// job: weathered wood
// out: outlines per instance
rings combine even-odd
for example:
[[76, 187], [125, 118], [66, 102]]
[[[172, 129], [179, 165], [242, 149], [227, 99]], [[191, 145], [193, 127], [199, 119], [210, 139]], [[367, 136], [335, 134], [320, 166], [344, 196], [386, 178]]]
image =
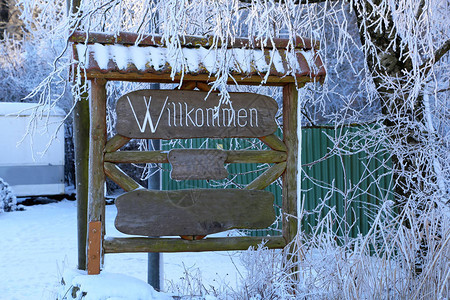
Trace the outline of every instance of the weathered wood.
[[89, 222], [88, 241], [88, 246], [87, 251], [88, 263], [87, 265], [88, 275], [95, 275], [100, 273], [101, 258], [101, 254], [100, 252], [101, 248], [102, 232], [102, 223], [99, 221]]
[[[104, 222], [105, 210], [104, 188], [105, 180], [105, 175], [103, 169], [103, 154], [106, 141], [107, 130], [106, 125], [106, 81], [102, 79], [91, 81], [90, 100], [89, 106], [90, 108], [90, 133], [89, 156], [89, 176], [88, 183], [89, 187], [88, 200], [88, 222], [96, 222], [98, 221], [102, 223], [102, 233], [105, 232]], [[103, 253], [101, 250], [101, 242], [98, 251], [100, 254], [102, 264], [103, 261]], [[90, 258], [88, 256], [88, 267]]]
[[[287, 152], [267, 150], [260, 151], [252, 150], [223, 150], [227, 156], [225, 163], [276, 163], [286, 161]], [[168, 151], [164, 150], [162, 151], [122, 151], [107, 153], [105, 153], [104, 160], [108, 162], [119, 163], [169, 163], [167, 156]]]
[[223, 189], [193, 189], [191, 190], [161, 191], [137, 190], [119, 196], [115, 201], [118, 212], [115, 222], [116, 227], [119, 231], [128, 234], [151, 236], [206, 235], [223, 231], [234, 228], [246, 228], [250, 229], [265, 228], [271, 225], [275, 219], [273, 204], [274, 197], [272, 193], [265, 191], [255, 191]]
[[201, 91], [204, 91], [209, 92], [211, 90], [211, 86], [203, 82], [199, 81], [196, 83], [196, 87]]
[[105, 148], [105, 152], [112, 152], [116, 151], [122, 147], [130, 141], [130, 138], [125, 137], [117, 134], [114, 137], [107, 141]]
[[187, 90], [193, 90], [196, 86], [196, 82], [194, 81], [183, 81], [183, 83], [178, 87], [174, 89]]
[[[123, 73], [115, 71], [109, 71], [106, 73], [95, 70], [91, 70], [81, 73], [82, 79], [92, 80], [97, 79], [105, 79], [109, 81], [121, 81], [144, 82], [167, 83], [178, 83], [185, 80], [194, 81], [212, 82], [218, 78], [205, 74], [198, 74], [194, 75], [188, 74], [180, 75], [176, 75], [172, 77], [170, 73], [164, 73], [160, 74], [154, 73]], [[302, 75], [300, 76], [285, 76], [281, 77], [272, 75], [268, 76], [266, 81], [263, 84], [267, 86], [283, 86], [290, 83], [320, 82], [324, 80], [325, 74], [317, 76], [315, 73], [311, 78], [309, 73], [307, 76]], [[226, 83], [233, 85], [237, 82], [243, 85], [254, 85], [261, 86], [261, 75], [248, 75], [250, 76], [240, 77], [236, 80], [236, 78], [229, 78]]]
[[105, 153], [105, 161], [109, 162], [118, 163], [169, 163], [167, 155], [168, 151], [166, 150], [161, 150], [159, 151], [122, 151], [107, 153]]
[[206, 237], [206, 235], [199, 235], [195, 236], [195, 235], [190, 236], [184, 235], [180, 235], [181, 238], [185, 240], [200, 240]]
[[88, 93], [81, 94], [81, 99], [75, 105], [73, 115], [73, 129], [74, 145], [75, 165], [77, 210], [77, 229], [78, 251], [78, 269], [82, 270], [86, 270], [87, 266], [87, 261], [86, 257], [88, 225], [87, 217], [88, 203], [88, 189], [89, 167], [89, 130], [90, 125], [89, 114], [89, 106]]
[[[144, 46], [165, 46], [162, 36], [153, 35], [144, 36], [140, 34], [129, 32], [122, 32], [111, 34], [109, 33], [74, 31], [69, 38], [69, 42], [80, 43], [91, 43], [110, 44], [135, 45]], [[303, 37], [297, 36], [293, 39], [274, 38], [271, 42], [266, 44], [264, 39], [254, 38], [249, 39], [245, 38], [234, 38], [232, 44], [227, 41], [227, 48], [250, 48], [259, 49], [263, 46], [268, 49], [279, 49], [293, 47], [304, 50], [308, 50], [312, 48], [316, 49], [320, 49], [320, 45], [319, 41]], [[222, 42], [211, 35], [203, 36], [193, 36], [185, 35], [180, 41], [181, 47], [199, 47], [210, 48], [213, 44], [220, 48], [222, 46]], [[310, 2], [317, 2], [317, 0], [313, 0]]]
[[267, 170], [245, 187], [245, 189], [250, 190], [261, 190], [267, 187], [279, 177], [280, 177], [285, 170], [286, 168], [286, 162], [282, 162], [274, 165]]
[[267, 136], [261, 137], [259, 139], [273, 150], [282, 151], [287, 151], [287, 148], [283, 141], [277, 136], [274, 134], [272, 134]]
[[89, 195], [88, 218], [89, 222], [97, 221], [101, 221], [102, 219], [104, 208], [104, 189], [105, 177], [103, 169], [103, 154], [106, 142], [106, 81], [102, 79], [91, 81], [90, 106], [90, 138], [91, 136], [89, 151], [89, 168], [90, 172], [89, 181]]
[[267, 248], [274, 249], [283, 248], [286, 244], [283, 237], [271, 236], [265, 237], [238, 237], [216, 238], [208, 238], [200, 240], [185, 240], [178, 238], [134, 238], [106, 238], [104, 242], [104, 248], [106, 253], [117, 253], [150, 252], [189, 252], [218, 251], [246, 250], [251, 246], [256, 247], [264, 241]]
[[278, 109], [276, 101], [269, 97], [257, 94], [243, 93], [231, 93], [232, 108], [228, 105], [222, 105], [215, 111], [215, 107], [220, 103], [220, 96], [216, 93], [209, 94], [205, 92], [178, 90], [142, 90], [129, 93], [123, 96], [118, 100], [116, 108], [117, 114], [117, 124], [116, 129], [118, 134], [132, 138], [170, 139], [175, 138], [197, 138], [208, 137], [212, 138], [233, 137], [257, 137], [264, 136], [274, 133], [277, 127], [275, 120], [275, 115]]
[[[89, 94], [85, 91], [80, 97], [79, 102], [74, 99], [75, 103], [73, 111], [73, 133], [74, 147], [75, 181], [77, 205], [77, 235], [78, 257], [78, 269], [83, 270], [87, 270], [87, 247], [88, 225], [87, 217], [88, 203], [88, 188], [89, 166], [89, 129], [90, 125], [89, 108]], [[70, 5], [66, 6], [68, 14], [78, 15], [81, 2], [81, 0], [70, 0]], [[78, 29], [74, 23], [70, 30]], [[85, 84], [84, 79], [78, 86], [82, 86]]]
[[283, 212], [283, 235], [287, 242], [292, 241], [297, 233], [298, 224], [297, 213], [297, 188], [298, 148], [299, 141], [297, 136], [298, 120], [297, 114], [298, 94], [295, 84], [285, 85], [283, 89], [283, 134], [284, 142], [287, 148], [287, 162], [286, 169], [283, 175], [282, 204]]
[[143, 188], [142, 186], [135, 181], [129, 176], [125, 173], [116, 165], [111, 163], [105, 162], [104, 165], [104, 171], [107, 176], [118, 185], [123, 189], [126, 191], [131, 191], [136, 189]]
[[261, 151], [251, 150], [230, 150], [226, 151], [227, 155], [226, 163], [276, 163], [285, 161], [287, 156], [286, 152], [266, 150]]
[[228, 172], [224, 165], [227, 155], [225, 151], [217, 149], [172, 149], [168, 155], [168, 159], [172, 167], [171, 173], [170, 175], [173, 180], [220, 180], [228, 177]]

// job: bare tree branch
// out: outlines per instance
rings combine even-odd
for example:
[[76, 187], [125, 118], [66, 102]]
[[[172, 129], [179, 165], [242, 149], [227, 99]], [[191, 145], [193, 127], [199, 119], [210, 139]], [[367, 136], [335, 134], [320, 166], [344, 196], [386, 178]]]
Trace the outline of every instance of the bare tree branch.
[[423, 12], [423, 9], [425, 5], [425, 0], [421, 0], [418, 6], [418, 9], [416, 13], [416, 19], [419, 19]]
[[433, 64], [437, 62], [449, 51], [450, 51], [450, 39], [449, 39], [436, 51], [434, 56], [429, 58], [426, 62], [425, 62], [419, 67], [424, 69], [424, 73], [425, 75], [430, 71]]
[[[340, 1], [338, 0], [294, 0], [294, 4], [309, 4], [320, 3], [328, 1]], [[253, 2], [255, 0], [238, 0], [243, 3], [247, 3], [249, 4]], [[278, 3], [282, 3], [286, 1], [284, 0], [273, 0]]]

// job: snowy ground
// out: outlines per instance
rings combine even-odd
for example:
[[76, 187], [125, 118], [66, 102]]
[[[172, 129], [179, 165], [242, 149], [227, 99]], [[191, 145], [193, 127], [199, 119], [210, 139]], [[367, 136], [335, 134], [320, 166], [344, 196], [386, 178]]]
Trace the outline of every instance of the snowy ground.
[[[76, 269], [77, 259], [76, 208], [76, 202], [64, 200], [60, 202], [26, 207], [26, 211], [20, 211], [0, 214], [0, 299], [10, 300], [17, 299], [54, 299], [62, 273], [68, 270]], [[163, 289], [167, 290], [170, 286], [180, 284], [185, 269], [195, 274], [200, 273], [204, 284], [218, 287], [225, 284], [235, 286], [239, 281], [241, 269], [239, 257], [239, 252], [206, 252], [202, 253], [185, 253], [163, 254], [163, 266], [164, 284]], [[128, 275], [144, 281], [147, 281], [147, 254], [128, 254], [111, 254], [106, 256], [104, 270], [108, 273], [116, 273]], [[115, 205], [106, 206], [107, 236], [122, 236], [114, 227], [113, 222], [116, 212]]]

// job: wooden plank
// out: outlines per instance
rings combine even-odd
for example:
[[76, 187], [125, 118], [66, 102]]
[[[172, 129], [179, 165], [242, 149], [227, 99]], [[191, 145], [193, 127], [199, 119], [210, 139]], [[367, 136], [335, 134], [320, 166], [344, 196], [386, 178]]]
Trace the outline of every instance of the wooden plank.
[[[91, 32], [87, 33], [83, 31], [74, 31], [69, 38], [70, 42], [86, 44], [87, 43], [114, 44], [135, 45], [137, 40], [139, 46], [165, 46], [162, 36], [154, 35], [143, 36], [139, 34], [130, 32], [119, 32], [113, 34], [109, 33]], [[308, 50], [312, 48], [319, 49], [320, 45], [319, 41], [303, 37], [297, 36], [293, 39], [274, 38], [271, 42], [266, 44], [264, 39], [254, 38], [249, 39], [245, 38], [234, 38], [232, 44], [227, 44], [228, 48], [238, 48], [261, 49], [263, 45], [264, 48], [271, 49], [275, 48], [279, 49], [291, 47], [293, 45], [299, 49]], [[200, 47], [209, 48], [215, 43], [219, 49], [222, 45], [221, 40], [217, 40], [214, 36], [210, 35], [204, 36], [193, 36], [185, 35], [180, 41], [182, 47]]]
[[143, 188], [142, 186], [135, 181], [118, 167], [117, 165], [111, 163], [105, 162], [104, 165], [104, 170], [106, 175], [113, 181], [123, 189], [126, 191], [131, 191], [136, 189]]
[[89, 222], [88, 241], [88, 247], [87, 251], [88, 261], [87, 267], [88, 271], [88, 275], [95, 275], [100, 273], [101, 257], [100, 248], [101, 250], [102, 230], [102, 223], [99, 221]]
[[89, 181], [89, 195], [88, 218], [89, 222], [98, 221], [102, 220], [102, 217], [104, 209], [104, 188], [105, 176], [103, 170], [103, 153], [106, 142], [106, 88], [105, 90], [106, 81], [101, 79], [91, 81], [90, 108], [90, 137], [89, 160], [89, 168], [90, 172]]
[[231, 151], [226, 151], [227, 157], [226, 163], [276, 163], [285, 161], [287, 156], [286, 152], [278, 151], [265, 150], [261, 151], [251, 150], [229, 150]]
[[73, 128], [75, 164], [76, 186], [77, 212], [77, 229], [78, 251], [78, 269], [82, 270], [86, 270], [87, 266], [86, 252], [87, 246], [88, 222], [87, 218], [88, 202], [88, 189], [89, 167], [89, 131], [90, 125], [88, 92], [81, 95], [81, 99], [75, 105], [73, 115]]
[[105, 153], [105, 161], [109, 162], [118, 163], [169, 163], [167, 156], [168, 152], [167, 150], [160, 150], [158, 151], [122, 151], [107, 153]]
[[246, 250], [251, 246], [256, 247], [264, 241], [266, 246], [270, 249], [276, 249], [283, 248], [286, 244], [283, 237], [271, 236], [265, 237], [238, 237], [216, 238], [208, 238], [200, 240], [185, 240], [178, 238], [149, 238], [141, 237], [119, 238], [106, 238], [104, 242], [104, 248], [106, 253], [118, 253], [149, 252], [191, 252], [214, 251]]
[[[88, 183], [89, 187], [88, 200], [88, 222], [102, 222], [102, 232], [104, 233], [105, 229], [103, 221], [105, 213], [105, 204], [104, 193], [105, 175], [103, 169], [103, 155], [106, 142], [106, 137], [107, 133], [106, 126], [106, 81], [102, 79], [91, 81], [90, 100], [90, 132], [89, 155], [89, 176]], [[103, 256], [100, 243], [100, 249], [98, 249], [101, 257], [101, 262], [103, 262]], [[88, 256], [88, 266], [89, 264], [89, 258]]]
[[261, 137], [259, 139], [273, 150], [282, 151], [287, 151], [287, 148], [283, 141], [277, 136], [274, 134], [272, 134], [267, 136]]
[[245, 187], [245, 189], [250, 190], [261, 190], [267, 187], [279, 177], [280, 177], [285, 170], [286, 168], [286, 162], [282, 162], [274, 165], [271, 167]]
[[265, 228], [271, 225], [275, 219], [273, 204], [274, 198], [272, 193], [265, 191], [256, 191], [221, 189], [195, 189], [191, 190], [162, 191], [136, 190], [119, 196], [115, 201], [118, 212], [115, 222], [116, 228], [123, 233], [130, 234], [148, 236], [206, 235], [236, 228], [246, 228], [250, 229]]
[[211, 89], [211, 85], [209, 85], [206, 83], [199, 81], [198, 81], [196, 85], [196, 86], [200, 91], [204, 91], [209, 92]]
[[[80, 74], [83, 79], [92, 80], [100, 78], [112, 81], [123, 81], [144, 82], [167, 83], [178, 83], [185, 80], [194, 81], [211, 82], [217, 79], [216, 77], [205, 74], [188, 74], [171, 76], [170, 72], [164, 73], [141, 73], [137, 72], [133, 73], [123, 73], [115, 71], [109, 71], [106, 73], [96, 70], [89, 70]], [[283, 77], [272, 75], [268, 76], [264, 83], [265, 86], [283, 86], [290, 83], [295, 83], [299, 84], [307, 82], [322, 82], [325, 76], [325, 72], [321, 72], [320, 74], [312, 74], [293, 76], [281, 76]], [[233, 85], [237, 83], [245, 85], [253, 85], [262, 86], [262, 79], [260, 75], [252, 75], [241, 77], [242, 73], [235, 77], [227, 79], [227, 83]]]
[[[276, 163], [286, 161], [287, 152], [267, 150], [260, 151], [254, 150], [223, 150], [227, 155], [225, 163]], [[167, 153], [166, 149], [161, 151], [122, 151], [107, 153], [105, 153], [104, 160], [108, 162], [119, 163], [168, 163]]]
[[130, 138], [128, 138], [117, 134], [107, 142], [105, 148], [105, 152], [112, 152], [116, 151], [122, 147], [130, 141]]
[[170, 175], [173, 180], [220, 180], [228, 177], [228, 172], [224, 165], [227, 155], [223, 150], [215, 149], [172, 149], [167, 156], [172, 168]]
[[283, 175], [282, 203], [283, 213], [283, 235], [288, 243], [294, 239], [297, 233], [298, 224], [297, 213], [297, 187], [298, 150], [298, 142], [299, 142], [297, 134], [298, 122], [297, 114], [298, 94], [295, 84], [285, 85], [283, 89], [283, 132], [284, 142], [287, 148], [287, 161], [286, 170]]
[[187, 90], [193, 90], [196, 86], [196, 82], [194, 81], [185, 81], [181, 84], [182, 85], [174, 89]]
[[215, 111], [215, 107], [219, 105], [220, 97], [217, 93], [211, 93], [194, 91], [176, 90], [142, 90], [132, 92], [123, 96], [118, 100], [116, 108], [117, 114], [117, 124], [116, 129], [119, 134], [131, 138], [165, 139], [180, 138], [197, 138], [208, 137], [212, 138], [235, 137], [257, 137], [264, 136], [274, 133], [277, 128], [275, 117], [278, 107], [276, 101], [269, 97], [257, 94], [243, 93], [231, 93], [232, 108], [230, 104], [221, 106]]

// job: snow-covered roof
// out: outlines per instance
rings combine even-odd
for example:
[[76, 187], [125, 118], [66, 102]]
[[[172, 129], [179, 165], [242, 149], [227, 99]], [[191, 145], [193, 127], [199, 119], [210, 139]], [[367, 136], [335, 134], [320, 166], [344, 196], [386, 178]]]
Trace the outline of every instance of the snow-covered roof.
[[302, 81], [322, 80], [325, 75], [325, 71], [320, 58], [317, 54], [314, 43], [307, 39], [297, 39], [294, 51], [283, 50], [289, 45], [289, 40], [279, 39], [275, 41], [275, 49], [272, 47], [262, 50], [258, 42], [241, 39], [236, 40], [233, 47], [225, 50], [209, 48], [212, 42], [211, 38], [191, 37], [183, 38], [180, 49], [172, 49], [164, 46], [161, 37], [150, 37], [138, 39], [140, 41], [136, 46], [137, 35], [129, 33], [122, 33], [116, 36], [96, 33], [89, 33], [88, 37], [83, 32], [77, 32], [70, 38], [74, 45], [74, 57], [79, 63], [88, 78], [104, 77], [108, 79], [131, 79], [125, 74], [143, 74], [152, 75], [153, 80], [158, 76], [165, 78], [173, 74], [188, 76], [194, 76], [205, 75], [198, 78], [193, 77], [189, 80], [203, 80], [209, 76], [214, 77], [221, 66], [226, 66], [235, 80], [252, 78], [260, 82], [262, 77], [269, 76], [274, 81], [290, 82], [295, 80], [294, 76]]

